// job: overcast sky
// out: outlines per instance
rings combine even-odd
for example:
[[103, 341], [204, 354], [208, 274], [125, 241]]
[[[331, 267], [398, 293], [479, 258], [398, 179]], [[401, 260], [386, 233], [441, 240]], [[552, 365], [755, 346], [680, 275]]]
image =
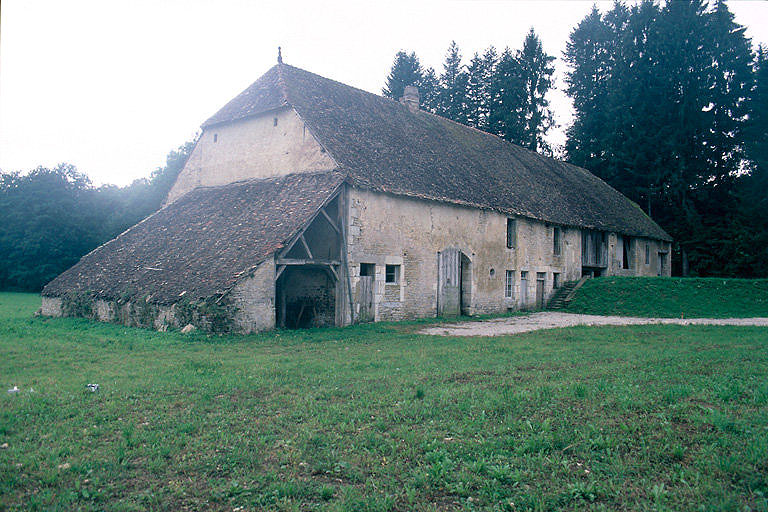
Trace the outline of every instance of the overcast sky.
[[[533, 26], [543, 41], [545, 51], [560, 58], [571, 29], [589, 12], [593, 1], [579, 1], [329, 2], [268, 2], [225, 0], [94, 0], [3, 0], [0, 15], [0, 170], [24, 170], [68, 161], [87, 173], [95, 183], [126, 184], [162, 165], [168, 152], [194, 136], [202, 122], [272, 66], [276, 62], [277, 45], [282, 45], [285, 62], [378, 94], [397, 50], [416, 51], [424, 65], [440, 70], [447, 46], [455, 38], [467, 62], [474, 52], [491, 46], [519, 48], [528, 29]], [[755, 43], [768, 43], [768, 1], [729, 1], [729, 6]], [[566, 126], [570, 119], [570, 102], [560, 90], [550, 96], [560, 125]], [[555, 145], [563, 142], [562, 128], [550, 136]], [[557, 62], [558, 87], [562, 87], [563, 63]], [[602, 10], [610, 8], [611, 2], [597, 2]]]

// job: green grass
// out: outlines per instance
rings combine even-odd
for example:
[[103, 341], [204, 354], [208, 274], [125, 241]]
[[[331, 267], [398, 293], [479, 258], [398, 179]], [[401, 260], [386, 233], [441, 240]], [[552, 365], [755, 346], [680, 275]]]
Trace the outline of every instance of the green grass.
[[680, 278], [613, 277], [602, 277], [588, 280], [578, 291], [565, 311], [575, 313], [658, 317], [715, 318], [742, 317], [768, 317], [768, 279]]
[[[754, 327], [654, 326], [564, 329], [485, 339], [429, 337], [413, 333], [418, 323], [383, 324], [236, 337], [183, 336], [72, 319], [31, 318], [40, 301], [34, 295], [0, 294], [0, 384], [23, 389], [17, 396], [0, 391], [0, 465], [0, 510], [499, 510], [768, 510], [768, 330]], [[87, 393], [84, 385], [99, 382], [100, 393]]]

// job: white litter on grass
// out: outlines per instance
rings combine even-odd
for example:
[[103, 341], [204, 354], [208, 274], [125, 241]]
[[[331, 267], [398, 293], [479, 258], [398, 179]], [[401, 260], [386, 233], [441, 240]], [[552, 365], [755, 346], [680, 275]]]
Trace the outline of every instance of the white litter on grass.
[[99, 391], [99, 384], [91, 383], [89, 384], [87, 384], [86, 387], [90, 392], [94, 393]]
[[588, 315], [554, 312], [541, 312], [528, 315], [500, 318], [482, 321], [474, 321], [450, 324], [444, 324], [420, 330], [421, 334], [452, 336], [495, 336], [515, 334], [532, 331], [583, 325], [587, 326], [672, 324], [677, 325], [723, 325], [746, 326], [768, 326], [768, 318], [650, 318]]
[[12, 386], [14, 387], [9, 389], [6, 391], [10, 394], [20, 393], [18, 392], [20, 391], [19, 388], [16, 386]]

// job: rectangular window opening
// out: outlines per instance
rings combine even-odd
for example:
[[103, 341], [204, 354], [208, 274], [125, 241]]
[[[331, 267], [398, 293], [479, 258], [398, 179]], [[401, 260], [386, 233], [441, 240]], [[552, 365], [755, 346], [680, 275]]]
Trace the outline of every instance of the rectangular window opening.
[[371, 263], [361, 263], [360, 266], [360, 276], [363, 277], [371, 276], [375, 276], [375, 264]]
[[645, 264], [648, 265], [650, 264], [650, 247], [648, 243], [647, 243], [645, 247]]
[[506, 240], [506, 244], [507, 248], [515, 248], [516, 246], [517, 235], [516, 230], [516, 220], [511, 218], [507, 218]]
[[560, 227], [555, 227], [553, 234], [553, 252], [555, 256], [560, 256], [561, 254], [562, 235], [562, 231]]
[[507, 270], [505, 277], [505, 298], [513, 298], [515, 274], [515, 270]]
[[385, 265], [385, 284], [398, 284], [400, 280], [400, 265]]
[[553, 273], [553, 287], [558, 289], [561, 285], [561, 274], [559, 273]]
[[631, 269], [631, 239], [626, 236], [622, 237], [623, 253], [623, 269]]

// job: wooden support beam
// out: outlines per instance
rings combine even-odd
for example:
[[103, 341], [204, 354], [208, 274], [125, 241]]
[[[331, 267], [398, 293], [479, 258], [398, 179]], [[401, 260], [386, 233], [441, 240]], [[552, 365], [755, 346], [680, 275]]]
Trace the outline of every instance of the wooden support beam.
[[342, 263], [338, 260], [312, 259], [278, 258], [277, 263], [279, 265], [318, 265], [322, 266], [333, 265], [339, 265]]
[[339, 282], [339, 276], [336, 270], [333, 265], [329, 265], [328, 267], [335, 278], [337, 282], [338, 280]]
[[321, 209], [320, 212], [327, 221], [331, 226], [337, 233], [341, 233], [339, 228], [336, 224], [331, 218], [325, 210], [326, 209]]
[[299, 237], [301, 241], [309, 259], [313, 259], [313, 256], [311, 251], [304, 237], [303, 232]]
[[286, 265], [278, 265], [277, 268], [275, 279], [275, 281], [277, 281], [286, 268]]

